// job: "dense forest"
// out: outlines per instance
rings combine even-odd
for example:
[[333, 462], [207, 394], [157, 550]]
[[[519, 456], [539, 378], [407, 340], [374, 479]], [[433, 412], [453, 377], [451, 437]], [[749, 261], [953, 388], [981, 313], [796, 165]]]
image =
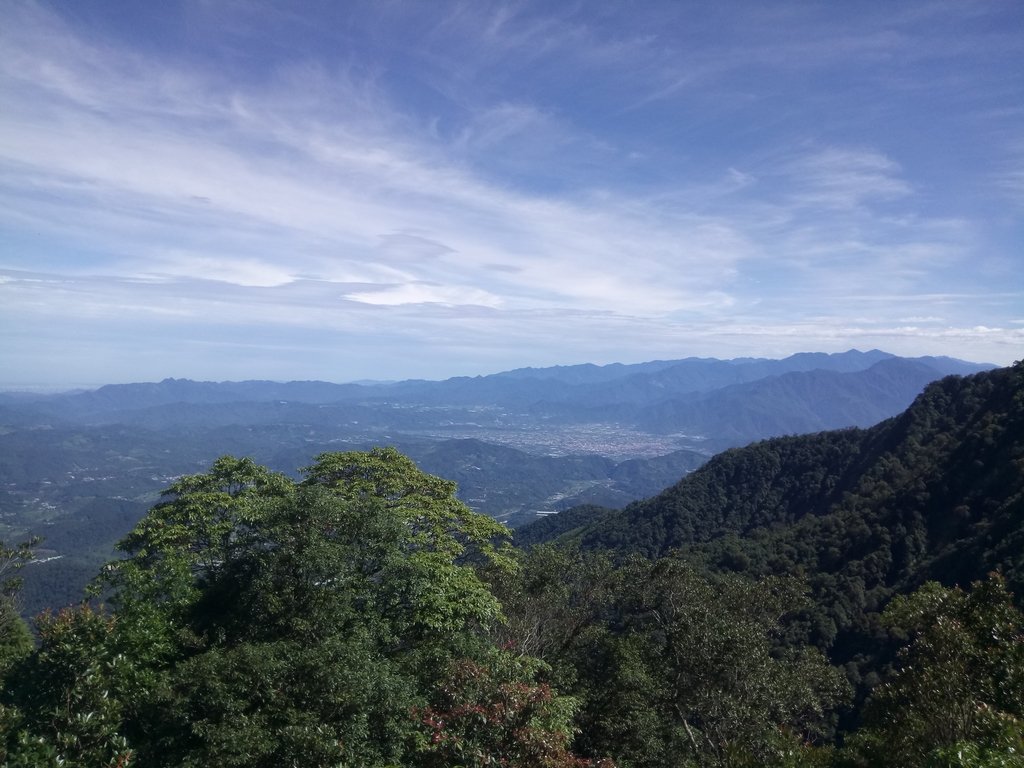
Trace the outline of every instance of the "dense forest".
[[616, 512], [585, 506], [542, 521], [516, 534], [457, 500], [454, 483], [428, 474], [392, 448], [322, 454], [298, 479], [273, 472], [248, 459], [222, 458], [204, 473], [180, 477], [119, 545], [122, 557], [103, 567], [81, 605], [36, 619], [33, 636], [17, 614], [17, 567], [29, 558], [33, 542], [3, 549], [0, 609], [0, 757], [7, 766], [701, 766], [1024, 766], [1024, 621], [1018, 597], [1024, 588], [1024, 363], [1008, 368], [932, 383], [904, 414], [872, 428], [773, 439], [719, 455], [662, 494]]

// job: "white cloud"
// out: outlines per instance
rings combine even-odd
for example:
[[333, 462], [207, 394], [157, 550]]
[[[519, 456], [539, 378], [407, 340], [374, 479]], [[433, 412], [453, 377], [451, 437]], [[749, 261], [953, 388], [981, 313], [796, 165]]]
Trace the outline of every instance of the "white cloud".
[[139, 277], [176, 277], [221, 282], [244, 287], [271, 287], [284, 285], [293, 281], [295, 277], [291, 271], [278, 264], [256, 259], [232, 258], [223, 254], [215, 255], [202, 255], [190, 253], [172, 253], [166, 253], [159, 259], [149, 261]]
[[[802, 27], [770, 35], [749, 51], [741, 45], [759, 25], [736, 19], [730, 45], [687, 44], [670, 34], [673, 5], [642, 12], [634, 25], [589, 20], [583, 10], [469, 5], [435, 10], [374, 5], [384, 56], [363, 62], [358, 49], [335, 59], [302, 48], [245, 72], [212, 68], [184, 55], [147, 53], [72, 28], [44, 6], [14, 2], [0, 36], [0, 223], [11, 245], [0, 251], [5, 314], [23, 329], [52, 317], [145, 323], [162, 315], [186, 325], [335, 332], [354, 345], [360, 333], [490, 355], [495, 345], [527, 357], [569, 349], [603, 360], [632, 351], [660, 356], [687, 343], [728, 343], [747, 331], [752, 339], [805, 337], [805, 347], [875, 331], [849, 319], [868, 316], [896, 337], [938, 344], [937, 328], [1006, 327], [999, 315], [969, 319], [986, 290], [983, 266], [996, 263], [974, 217], [927, 204], [937, 194], [887, 142], [804, 126], [802, 134], [750, 142], [772, 119], [744, 126], [739, 106], [790, 86], [735, 78], [753, 67], [803, 74], [866, 55], [876, 63], [906, 46], [905, 30], [893, 36], [862, 28], [822, 41]], [[818, 46], [806, 67], [786, 52], [796, 43]], [[315, 31], [315, 22], [278, 8], [279, 20]], [[1000, 274], [1011, 297], [1019, 283], [1004, 265]], [[890, 308], [871, 298], [882, 291], [902, 298]], [[237, 24], [232, 43], [242, 47], [246, 25]], [[390, 35], [392, 22], [418, 33]], [[1012, 168], [1003, 186], [1017, 189]], [[772, 104], [784, 120], [786, 103]]]
[[372, 291], [354, 292], [345, 295], [345, 298], [367, 304], [385, 306], [391, 306], [411, 304], [442, 304], [448, 306], [470, 305], [492, 307], [499, 307], [502, 301], [497, 297], [484, 291], [470, 287], [444, 286], [422, 283], [410, 283], [391, 287], [381, 287]]
[[[20, 168], [76, 239], [92, 240], [96, 249], [116, 247], [121, 257], [108, 265], [129, 274], [195, 275], [242, 285], [277, 285], [298, 278], [414, 284], [437, 282], [461, 285], [438, 299], [449, 303], [462, 294], [471, 303], [522, 305], [606, 306], [612, 310], [662, 312], [694, 302], [704, 291], [721, 286], [744, 249], [743, 236], [720, 219], [659, 214], [615, 197], [562, 200], [533, 197], [503, 189], [437, 157], [435, 150], [408, 133], [365, 133], [362, 112], [350, 122], [327, 122], [325, 114], [235, 88], [227, 100], [195, 73], [157, 71], [136, 60], [127, 64], [75, 40], [49, 70], [74, 72], [83, 60], [92, 74], [107, 81], [48, 89], [57, 95], [40, 103], [38, 89], [7, 72], [17, 116], [0, 124], [0, 143], [11, 167]], [[32, 217], [34, 210], [9, 189], [10, 216]], [[423, 288], [360, 294], [399, 303]], [[98, 92], [115, 94], [102, 111], [86, 110]], [[336, 99], [345, 100], [352, 83], [332, 84]], [[286, 239], [297, 245], [289, 254], [276, 249]], [[510, 264], [498, 277], [486, 264]], [[384, 114], [375, 127], [401, 122]], [[167, 240], [184, 236], [187, 249]], [[19, 48], [16, 62], [30, 56]]]
[[874, 150], [829, 147], [804, 154], [784, 164], [780, 170], [791, 179], [794, 187], [791, 199], [799, 205], [839, 209], [852, 209], [869, 203], [890, 201], [911, 194], [911, 187], [900, 175], [900, 167], [896, 162]]

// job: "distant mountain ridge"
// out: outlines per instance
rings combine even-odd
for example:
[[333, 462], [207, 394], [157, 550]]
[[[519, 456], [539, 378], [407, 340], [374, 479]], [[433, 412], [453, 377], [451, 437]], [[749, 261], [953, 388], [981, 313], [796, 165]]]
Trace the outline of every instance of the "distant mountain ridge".
[[[212, 416], [218, 423], [244, 423], [247, 419], [299, 421], [324, 417], [340, 421], [372, 418], [369, 413], [390, 406], [511, 408], [535, 417], [569, 423], [614, 421], [648, 431], [709, 435], [718, 440], [711, 449], [773, 435], [850, 426], [866, 426], [901, 411], [928, 382], [946, 375], [972, 373], [994, 366], [936, 357], [902, 358], [877, 350], [866, 352], [851, 350], [842, 354], [801, 353], [779, 360], [745, 358], [734, 360], [695, 358], [634, 364], [586, 365], [514, 370], [485, 376], [452, 378], [442, 381], [411, 380], [392, 383], [337, 384], [317, 381], [200, 382], [170, 378], [156, 383], [108, 385], [92, 391], [29, 397], [0, 394], [0, 423], [22, 424], [46, 418], [82, 424], [159, 422], [161, 408], [174, 420], [211, 418], [189, 413], [179, 406], [236, 405], [237, 421], [230, 422], [231, 408]], [[334, 406], [338, 412], [317, 414], [309, 406]], [[252, 407], [252, 403], [275, 404], [274, 409]]]
[[725, 437], [734, 437], [739, 441], [770, 435], [807, 433], [849, 426], [870, 426], [906, 408], [923, 388], [937, 378], [938, 369], [916, 360], [886, 358], [862, 370], [840, 371], [822, 368], [784, 373], [704, 392], [689, 400], [679, 398], [660, 402], [640, 410], [637, 422], [642, 427], [656, 431], [690, 430]]
[[850, 425], [867, 426], [901, 411], [931, 380], [988, 366], [941, 358], [905, 359], [874, 350], [833, 355], [807, 353], [780, 360], [749, 359], [656, 361], [639, 365], [577, 366], [522, 370], [439, 382], [355, 383], [242, 381], [214, 383], [174, 379], [49, 396], [0, 393], [0, 539], [43, 533], [63, 558], [54, 562], [52, 578], [75, 582], [67, 575], [78, 561], [83, 575], [109, 554], [110, 545], [177, 475], [204, 470], [219, 455], [251, 456], [274, 469], [291, 472], [310, 463], [318, 452], [395, 445], [429, 472], [458, 481], [464, 501], [517, 527], [546, 512], [553, 526], [569, 519], [549, 514], [581, 503], [619, 508], [673, 485], [719, 450], [771, 436]]

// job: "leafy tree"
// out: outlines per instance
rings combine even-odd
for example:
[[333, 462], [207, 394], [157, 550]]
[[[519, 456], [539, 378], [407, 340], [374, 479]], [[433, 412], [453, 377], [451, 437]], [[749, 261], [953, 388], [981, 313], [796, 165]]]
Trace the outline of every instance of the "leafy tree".
[[181, 478], [120, 545], [126, 557], [107, 566], [97, 584], [116, 610], [114, 617], [84, 606], [42, 623], [43, 645], [19, 677], [17, 708], [5, 714], [19, 730], [11, 753], [17, 760], [50, 747], [59, 758], [85, 767], [132, 759], [151, 766], [395, 765], [410, 760], [422, 743], [422, 724], [410, 712], [427, 704], [454, 659], [479, 659], [490, 647], [487, 629], [502, 619], [500, 605], [476, 572], [478, 564], [505, 571], [514, 565], [500, 543], [508, 531], [495, 521], [472, 512], [454, 497], [455, 485], [422, 472], [408, 459], [390, 448], [375, 451], [323, 454], [298, 483], [244, 459], [220, 458], [207, 473]]
[[895, 598], [884, 614], [887, 623], [908, 638], [893, 676], [876, 691], [868, 710], [868, 727], [854, 743], [873, 764], [901, 766], [992, 765], [1023, 765], [1024, 757], [1024, 616], [1015, 606], [1002, 578], [994, 575], [984, 582], [976, 582], [970, 592], [930, 582], [909, 596]]
[[167, 625], [166, 630], [180, 629], [201, 593], [238, 559], [263, 546], [260, 533], [263, 520], [276, 503], [293, 493], [293, 483], [286, 477], [257, 465], [252, 460], [223, 457], [216, 461], [207, 473], [182, 477], [164, 492], [165, 501], [153, 508], [117, 547], [128, 557], [107, 565], [99, 582], [113, 590], [112, 602], [122, 616], [160, 617]]
[[117, 650], [114, 638], [116, 622], [112, 617], [85, 605], [39, 618], [40, 649], [17, 669], [12, 679], [13, 706], [8, 704], [7, 745], [9, 765], [74, 765], [89, 768], [104, 766], [127, 766], [133, 763], [134, 753], [121, 732], [123, 712], [121, 685], [127, 677], [124, 673], [131, 662]]
[[575, 681], [574, 665], [581, 646], [591, 634], [604, 632], [609, 615], [622, 590], [622, 573], [604, 553], [583, 552], [577, 548], [542, 545], [520, 554], [519, 567], [512, 572], [491, 574], [492, 588], [501, 601], [508, 621], [494, 627], [493, 634], [499, 646], [513, 648], [523, 654], [539, 657], [552, 667], [553, 678], [558, 684], [571, 686]]
[[510, 531], [491, 518], [474, 512], [456, 498], [456, 484], [420, 471], [411, 460], [391, 448], [379, 448], [372, 451], [324, 454], [307, 472], [303, 487], [329, 488], [332, 497], [367, 515], [388, 519], [398, 535], [392, 546], [394, 557], [380, 564], [381, 572], [373, 576], [379, 588], [376, 603], [378, 610], [396, 624], [395, 630], [422, 640], [445, 641], [472, 627], [492, 624], [501, 619], [500, 605], [473, 566], [474, 562], [487, 563], [502, 572], [515, 567], [506, 543]]
[[514, 579], [496, 586], [510, 620], [497, 635], [512, 648], [527, 648], [550, 664], [557, 686], [578, 699], [576, 752], [594, 757], [609, 755], [621, 766], [650, 766], [762, 764], [783, 764], [786, 754], [810, 759], [803, 740], [824, 737], [831, 727], [830, 716], [845, 696], [847, 686], [819, 653], [791, 641], [789, 625], [807, 600], [794, 580], [770, 579], [759, 583], [740, 576], [708, 577], [680, 559], [667, 558], [654, 562], [637, 558], [615, 568], [607, 556], [541, 545], [524, 555]]
[[33, 556], [33, 547], [39, 543], [38, 537], [15, 545], [9, 546], [0, 540], [0, 681], [10, 665], [30, 652], [33, 644], [28, 628], [19, 615], [17, 598], [21, 585], [21, 580], [16, 574]]
[[[28, 628], [18, 611], [18, 593], [21, 587], [21, 579], [15, 575], [32, 557], [32, 548], [38, 543], [38, 539], [32, 539], [10, 547], [0, 540], [0, 682], [5, 693], [14, 686], [15, 672], [19, 664], [32, 652], [34, 643]], [[23, 756], [12, 759], [8, 747], [17, 739], [28, 739], [23, 727], [25, 716], [18, 706], [5, 695], [4, 700], [0, 700], [0, 761], [3, 765], [23, 766], [52, 764], [56, 751], [48, 744], [37, 744], [20, 751]]]
[[846, 696], [845, 684], [820, 653], [805, 648], [780, 646], [787, 616], [805, 600], [796, 583], [775, 579], [758, 583], [736, 576], [708, 579], [682, 561], [668, 558], [652, 563], [638, 559], [627, 565], [622, 579], [626, 587], [619, 604], [621, 626], [596, 641], [583, 674], [591, 691], [581, 721], [588, 753], [609, 753], [622, 765], [694, 765], [775, 764], [805, 740], [825, 735], [828, 715]]
[[416, 511], [408, 494], [351, 493], [352, 489], [318, 481], [304, 483], [260, 520], [262, 545], [221, 568], [194, 605], [190, 625], [207, 647], [177, 666], [172, 677], [173, 748], [179, 750], [183, 764], [253, 765], [310, 764], [382, 765], [397, 762], [415, 733], [409, 709], [421, 702], [450, 655], [469, 652], [483, 643], [482, 627], [499, 617], [499, 607], [470, 566], [455, 562], [471, 541], [452, 543], [453, 534], [425, 533], [404, 519]]
[[569, 746], [573, 733], [573, 714], [578, 703], [570, 698], [557, 695], [549, 684], [536, 680], [544, 665], [538, 660], [501, 650], [495, 649], [480, 660], [460, 659], [449, 665], [447, 676], [432, 698], [431, 705], [416, 711], [427, 730], [422, 759], [416, 763], [426, 768], [445, 768], [456, 765], [471, 768], [498, 766], [509, 768], [586, 768], [590, 766], [611, 766], [610, 761], [592, 761], [579, 758], [570, 752]]

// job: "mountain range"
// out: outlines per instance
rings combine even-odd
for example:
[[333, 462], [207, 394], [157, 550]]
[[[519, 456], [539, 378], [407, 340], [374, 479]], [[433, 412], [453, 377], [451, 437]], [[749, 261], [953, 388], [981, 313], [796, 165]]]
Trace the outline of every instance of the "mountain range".
[[863, 352], [852, 350], [840, 354], [802, 353], [779, 360], [742, 358], [733, 360], [692, 358], [627, 365], [585, 365], [519, 369], [485, 376], [375, 384], [336, 384], [314, 381], [200, 382], [170, 378], [157, 383], [110, 385], [91, 391], [46, 395], [0, 393], [0, 424], [18, 425], [55, 422], [85, 425], [122, 423], [158, 429], [192, 424], [204, 427], [243, 423], [311, 423], [343, 428], [355, 425], [385, 430], [415, 430], [453, 423], [503, 426], [514, 420], [513, 429], [525, 422], [561, 424], [611, 422], [658, 434], [675, 433], [709, 439], [709, 451], [769, 436], [849, 426], [868, 426], [903, 409], [928, 382], [946, 375], [971, 373], [994, 367], [942, 357], [901, 358], [878, 350]]
[[851, 426], [868, 426], [902, 411], [928, 383], [947, 375], [973, 372], [992, 367], [945, 358], [899, 358], [882, 351], [798, 354], [782, 360], [751, 359], [721, 360], [692, 358], [627, 365], [586, 365], [516, 370], [480, 377], [386, 383], [336, 384], [324, 382], [199, 382], [182, 379], [105, 386], [94, 390], [45, 395], [0, 392], [0, 540], [14, 540], [34, 533], [45, 536], [48, 557], [60, 558], [27, 573], [26, 603], [36, 608], [47, 592], [72, 596], [111, 548], [176, 476], [204, 470], [221, 454], [245, 455], [292, 475], [321, 452], [394, 444], [428, 471], [457, 481], [465, 503], [515, 526], [582, 504], [616, 508], [652, 496], [702, 465], [717, 451], [767, 437]]

